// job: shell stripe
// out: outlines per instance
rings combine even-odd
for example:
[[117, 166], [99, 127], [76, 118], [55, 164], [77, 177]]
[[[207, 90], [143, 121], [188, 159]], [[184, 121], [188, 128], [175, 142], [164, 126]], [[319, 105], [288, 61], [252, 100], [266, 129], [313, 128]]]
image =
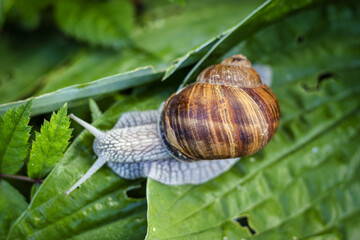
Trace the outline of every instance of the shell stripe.
[[[230, 87], [230, 91], [226, 94], [233, 97], [228, 98], [232, 100], [232, 106], [228, 106], [232, 111], [233, 115], [231, 116], [233, 124], [232, 125], [237, 128], [234, 130], [232, 136], [241, 135], [238, 139], [240, 143], [236, 146], [238, 149], [238, 155], [242, 156], [251, 154], [259, 150], [259, 148], [264, 140], [264, 136], [262, 134], [262, 130], [267, 124], [260, 109], [253, 99], [244, 91], [241, 89], [231, 89]], [[245, 104], [239, 104], [239, 102], [247, 103]]]
[[[268, 86], [265, 85], [260, 87], [254, 88], [245, 88], [244, 91], [246, 91], [249, 96], [254, 100], [259, 107], [263, 113], [265, 118], [268, 125], [268, 139], [270, 140], [276, 131], [277, 129], [280, 117], [280, 113], [278, 103], [274, 95], [271, 90]], [[268, 142], [269, 141], [267, 141], [264, 145]]]
[[[215, 93], [215, 95], [214, 93], [215, 98], [213, 102], [209, 104], [215, 104], [210, 108], [211, 114], [211, 128], [214, 133], [214, 135], [216, 138], [215, 142], [216, 146], [216, 152], [220, 152], [224, 149], [231, 144], [231, 140], [233, 140], [229, 137], [229, 133], [231, 133], [231, 129], [229, 125], [230, 124], [226, 124], [227, 106], [225, 97], [223, 91], [221, 91], [221, 86], [217, 86], [211, 89], [213, 89]], [[225, 123], [224, 125], [221, 123]]]
[[[216, 105], [218, 106], [217, 113], [219, 116], [219, 120], [221, 121], [216, 122], [216, 127], [217, 135], [221, 135], [226, 141], [225, 143], [221, 144], [220, 145], [218, 141], [216, 144], [219, 148], [219, 151], [215, 154], [213, 154], [217, 157], [223, 156], [225, 155], [229, 155], [229, 148], [235, 144], [236, 144], [232, 135], [233, 129], [232, 125], [230, 121], [230, 117], [229, 104], [227, 100], [226, 95], [227, 94], [224, 90], [224, 86], [216, 85], [217, 88], [214, 101], [215, 107]], [[209, 88], [213, 88], [213, 86], [208, 86]], [[221, 104], [218, 104], [220, 100]]]

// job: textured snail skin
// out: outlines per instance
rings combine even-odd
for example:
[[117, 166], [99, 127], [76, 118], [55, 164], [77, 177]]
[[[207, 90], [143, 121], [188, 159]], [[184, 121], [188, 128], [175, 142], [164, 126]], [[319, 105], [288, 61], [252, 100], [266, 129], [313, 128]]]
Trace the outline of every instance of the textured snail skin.
[[234, 158], [253, 154], [260, 150], [270, 141], [277, 129], [280, 118], [280, 110], [278, 102], [270, 88], [262, 83], [260, 78], [244, 55], [236, 55], [231, 58], [226, 59], [220, 64], [208, 67], [198, 77], [196, 83], [189, 85], [169, 98], [165, 103], [161, 116], [160, 127], [162, 133], [161, 137], [166, 148], [177, 158], [184, 161], [222, 159]]
[[133, 112], [129, 112], [122, 115], [114, 127], [110, 130], [106, 132], [101, 131], [71, 114], [70, 117], [90, 131], [96, 138], [93, 145], [93, 149], [98, 158], [90, 168], [65, 194], [69, 194], [89, 178], [100, 168], [106, 163], [118, 175], [126, 179], [135, 179], [144, 177], [148, 177], [165, 184], [171, 185], [192, 184], [200, 184], [212, 179], [226, 171], [234, 165], [239, 159], [230, 159], [214, 161], [207, 161], [185, 162], [179, 161], [170, 155], [163, 146], [159, 137], [158, 128], [159, 110], [150, 110], [152, 111]]

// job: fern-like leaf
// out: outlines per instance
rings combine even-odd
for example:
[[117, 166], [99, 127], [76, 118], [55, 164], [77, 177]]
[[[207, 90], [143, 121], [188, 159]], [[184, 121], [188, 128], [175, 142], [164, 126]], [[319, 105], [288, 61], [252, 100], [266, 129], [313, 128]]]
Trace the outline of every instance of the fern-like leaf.
[[28, 124], [30, 119], [30, 111], [32, 102], [31, 101], [21, 106], [16, 109], [14, 108], [9, 110], [5, 113], [4, 117], [0, 115], [0, 173], [7, 174], [13, 174], [20, 170], [28, 154], [28, 150], [29, 146], [28, 141], [31, 128]]
[[59, 160], [66, 149], [69, 143], [72, 131], [69, 127], [70, 125], [69, 117], [67, 115], [67, 104], [65, 104], [58, 112], [57, 114], [53, 113], [49, 122], [45, 120], [44, 124], [41, 128], [40, 133], [36, 132], [36, 138], [33, 143], [32, 148], [30, 154], [30, 158], [28, 166], [28, 176], [34, 179], [38, 179], [43, 177], [47, 175]]

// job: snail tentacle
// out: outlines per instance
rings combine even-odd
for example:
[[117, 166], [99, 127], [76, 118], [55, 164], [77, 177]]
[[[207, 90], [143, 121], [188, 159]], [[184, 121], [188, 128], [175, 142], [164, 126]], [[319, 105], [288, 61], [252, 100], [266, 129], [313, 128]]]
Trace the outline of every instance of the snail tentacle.
[[100, 168], [107, 162], [107, 159], [100, 156], [99, 157], [87, 172], [82, 176], [80, 180], [78, 180], [67, 192], [66, 190], [66, 195], [68, 195], [74, 190], [78, 187], [89, 178]]
[[88, 123], [77, 117], [73, 114], [71, 114], [68, 116], [77, 122], [82, 126], [93, 134], [96, 138], [101, 139], [105, 137], [105, 133], [99, 130]]

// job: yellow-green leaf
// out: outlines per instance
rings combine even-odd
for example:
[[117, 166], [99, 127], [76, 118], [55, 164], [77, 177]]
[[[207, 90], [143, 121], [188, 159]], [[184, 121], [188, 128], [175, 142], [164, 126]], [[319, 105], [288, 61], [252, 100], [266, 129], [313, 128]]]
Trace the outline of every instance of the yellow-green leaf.
[[35, 140], [32, 145], [32, 148], [30, 154], [30, 159], [28, 165], [28, 174], [30, 178], [37, 179], [42, 178], [46, 176], [51, 170], [59, 160], [62, 156], [68, 145], [71, 135], [72, 130], [69, 129], [70, 123], [69, 118], [67, 115], [67, 104], [65, 104], [57, 113], [53, 113], [49, 122], [45, 120], [44, 124], [41, 128], [40, 133], [36, 132], [36, 136]]
[[89, 107], [91, 112], [92, 120], [93, 122], [97, 120], [102, 114], [102, 113], [99, 107], [95, 101], [91, 98], [89, 101]]

